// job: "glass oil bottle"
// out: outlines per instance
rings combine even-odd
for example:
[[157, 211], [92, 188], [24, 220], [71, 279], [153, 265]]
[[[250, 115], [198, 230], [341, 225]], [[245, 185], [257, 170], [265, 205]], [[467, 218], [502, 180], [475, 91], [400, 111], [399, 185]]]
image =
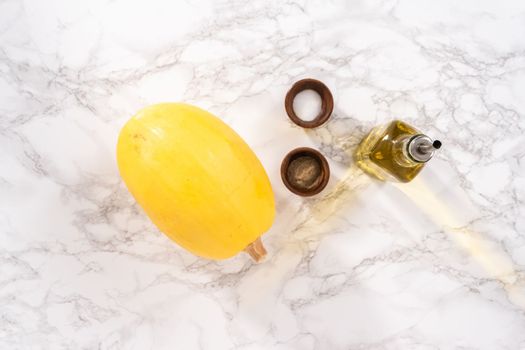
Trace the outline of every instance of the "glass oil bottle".
[[387, 124], [375, 128], [363, 139], [356, 152], [356, 161], [360, 168], [371, 175], [383, 181], [391, 181], [408, 182], [414, 179], [423, 168], [426, 162], [431, 159], [437, 149], [441, 148], [441, 142], [437, 140], [433, 140], [405, 122], [399, 120], [395, 120]]

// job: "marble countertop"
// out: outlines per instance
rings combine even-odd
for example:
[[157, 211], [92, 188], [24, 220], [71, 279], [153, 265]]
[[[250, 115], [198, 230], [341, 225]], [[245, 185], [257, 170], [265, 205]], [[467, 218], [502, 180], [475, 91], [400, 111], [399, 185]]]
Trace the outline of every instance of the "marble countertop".
[[[424, 1], [408, 0], [335, 1], [72, 1], [3, 0], [0, 9], [0, 349], [303, 349], [525, 349], [525, 28], [525, 1]], [[269, 174], [276, 195], [277, 215], [273, 228], [262, 237], [269, 254], [265, 262], [255, 265], [245, 253], [220, 262], [197, 258], [170, 241], [152, 225], [122, 183], [116, 167], [115, 146], [119, 129], [139, 108], [162, 101], [185, 101], [209, 110], [233, 127], [253, 148]], [[410, 184], [381, 183], [358, 170], [351, 156], [359, 141], [372, 127], [399, 117], [443, 142], [443, 149]], [[304, 199], [287, 192], [279, 176], [280, 161], [289, 150], [303, 145], [317, 148], [327, 156], [333, 173], [327, 189], [315, 198]], [[307, 132], [288, 121], [283, 104], [285, 93], [294, 81], [307, 77], [320, 79], [330, 87], [336, 103], [332, 119], [323, 127]]]

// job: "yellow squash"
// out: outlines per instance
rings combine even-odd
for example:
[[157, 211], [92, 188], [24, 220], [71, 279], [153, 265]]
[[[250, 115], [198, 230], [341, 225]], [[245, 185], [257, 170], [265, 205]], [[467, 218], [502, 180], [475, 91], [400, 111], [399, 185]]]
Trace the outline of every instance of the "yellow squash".
[[125, 124], [120, 133], [117, 148], [117, 156], [119, 171], [129, 190], [158, 228], [177, 243], [194, 254], [207, 258], [222, 259], [232, 256], [245, 249], [257, 261], [266, 253], [259, 238], [272, 224], [275, 213], [274, 195], [266, 172], [253, 152], [240, 136], [218, 118], [197, 107], [180, 103], [166, 103], [150, 106], [140, 111]]

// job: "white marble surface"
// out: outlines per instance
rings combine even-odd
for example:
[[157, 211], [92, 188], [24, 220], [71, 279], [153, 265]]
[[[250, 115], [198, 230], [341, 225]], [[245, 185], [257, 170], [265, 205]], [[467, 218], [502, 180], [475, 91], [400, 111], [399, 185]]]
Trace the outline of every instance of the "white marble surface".
[[[75, 1], [1, 0], [0, 9], [0, 349], [375, 349], [525, 349], [525, 2], [520, 0], [417, 1], [413, 0], [331, 1]], [[245, 253], [221, 263], [199, 259], [182, 250], [155, 229], [124, 187], [116, 169], [115, 144], [120, 127], [140, 107], [162, 101], [187, 101], [219, 115], [246, 139], [262, 160], [275, 189], [278, 213], [274, 227], [263, 238], [270, 254], [266, 262], [255, 266]], [[374, 125], [400, 117], [444, 142], [443, 149], [413, 183], [401, 185], [374, 181], [355, 168], [351, 155], [360, 138]], [[329, 159], [334, 174], [327, 189], [314, 199], [301, 199], [286, 191], [278, 175], [280, 160], [292, 148], [307, 145], [321, 149]], [[305, 77], [321, 78], [332, 90], [336, 105], [332, 120], [324, 127], [308, 133], [288, 122], [283, 106], [285, 92], [295, 80]]]

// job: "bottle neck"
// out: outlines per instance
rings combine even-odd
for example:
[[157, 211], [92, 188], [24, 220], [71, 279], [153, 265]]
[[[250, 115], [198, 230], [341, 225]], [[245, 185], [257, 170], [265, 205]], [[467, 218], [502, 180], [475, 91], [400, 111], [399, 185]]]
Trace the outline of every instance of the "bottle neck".
[[401, 135], [394, 141], [393, 150], [394, 158], [397, 163], [402, 166], [409, 167], [415, 166], [419, 164], [425, 163], [432, 158], [436, 150], [441, 147], [441, 142], [437, 140], [434, 141], [424, 134], [418, 134], [414, 135]]

